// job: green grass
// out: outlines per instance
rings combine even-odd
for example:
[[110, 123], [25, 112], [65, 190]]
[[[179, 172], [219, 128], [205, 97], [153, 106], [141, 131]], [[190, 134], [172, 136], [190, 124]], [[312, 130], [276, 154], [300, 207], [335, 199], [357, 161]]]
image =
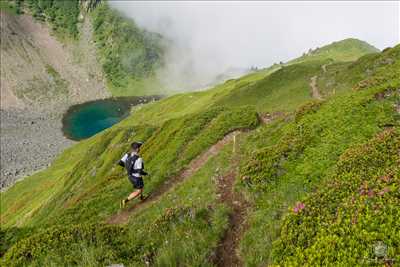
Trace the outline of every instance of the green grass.
[[9, 13], [17, 15], [17, 14], [21, 14], [21, 1], [7, 0], [2, 0], [4, 1], [0, 1], [0, 10], [2, 11], [9, 12]]
[[[209, 146], [219, 140], [227, 133], [239, 128], [254, 128], [258, 123], [258, 119], [254, 110], [250, 108], [238, 109], [214, 109], [191, 116], [167, 122], [158, 129], [144, 126], [138, 127], [118, 127], [112, 128], [92, 138], [82, 142], [62, 154], [48, 170], [41, 172], [18, 183], [2, 195], [1, 208], [2, 212], [1, 217], [2, 226], [30, 226], [48, 224], [57, 224], [76, 223], [86, 221], [99, 221], [117, 211], [120, 199], [126, 196], [132, 188], [126, 186], [125, 171], [115, 166], [118, 160], [129, 147], [130, 143], [134, 140], [141, 140], [146, 141], [142, 153], [152, 178], [146, 185], [146, 192], [151, 192], [167, 179], [173, 177], [193, 159]], [[17, 197], [22, 191], [24, 198]]]
[[[321, 71], [321, 66], [327, 61], [309, 61], [299, 64], [285, 66], [264, 78], [250, 85], [241, 87], [232, 91], [229, 95], [218, 102], [220, 104], [229, 106], [254, 105], [258, 111], [263, 112], [288, 111], [293, 111], [297, 107], [311, 100], [310, 87], [310, 78]], [[285, 106], [282, 108], [282, 99], [285, 99]]]
[[358, 89], [367, 86], [367, 81], [375, 74], [376, 70], [385, 66], [393, 64], [394, 62], [400, 55], [399, 49], [390, 49], [385, 52], [386, 57], [382, 57], [380, 53], [374, 53], [365, 55], [355, 62], [337, 63], [327, 66], [327, 73], [320, 72], [318, 80], [318, 87], [324, 95], [330, 95], [348, 90], [348, 88]]
[[216, 102], [230, 94], [230, 92], [236, 88], [240, 88], [261, 79], [267, 75], [265, 72], [257, 72], [245, 76], [239, 79], [233, 80], [229, 80], [209, 90], [197, 92], [183, 93], [172, 96], [161, 100], [154, 103], [139, 107], [134, 110], [134, 115], [127, 119], [122, 123], [125, 125], [135, 123], [135, 121], [142, 121], [154, 124], [160, 124], [169, 119], [177, 118], [199, 112], [218, 105], [215, 105]]
[[[240, 158], [240, 172], [235, 188], [244, 192], [252, 206], [239, 248], [240, 255], [247, 266], [304, 264], [305, 257], [313, 257], [315, 263], [322, 263], [319, 254], [332, 261], [332, 248], [325, 244], [322, 251], [316, 251], [316, 245], [304, 245], [304, 237], [312, 244], [326, 243], [335, 231], [349, 231], [345, 224], [340, 223], [326, 230], [319, 221], [329, 222], [331, 212], [319, 212], [317, 222], [304, 216], [313, 227], [297, 228], [293, 224], [300, 216], [293, 214], [293, 206], [299, 201], [306, 203], [306, 211], [313, 206], [317, 210], [336, 193], [325, 186], [333, 176], [340, 183], [353, 172], [360, 179], [359, 170], [364, 170], [360, 164], [345, 165], [354, 157], [379, 162], [379, 153], [388, 153], [388, 165], [393, 166], [393, 141], [387, 141], [389, 149], [373, 154], [368, 147], [386, 147], [372, 138], [389, 127], [399, 128], [399, 115], [393, 108], [399, 103], [399, 46], [379, 54], [365, 56], [353, 63], [333, 63], [324, 74], [321, 67], [327, 60], [312, 60], [253, 73], [239, 79], [228, 81], [210, 90], [177, 95], [136, 109], [130, 117], [118, 124], [70, 148], [60, 155], [49, 168], [25, 179], [1, 194], [1, 229], [3, 265], [60, 266], [80, 265], [93, 266], [123, 263], [127, 266], [144, 266], [146, 262], [158, 266], [190, 265], [195, 266], [212, 266], [211, 258], [227, 226], [229, 209], [216, 200], [215, 173], [217, 168], [223, 172], [239, 167], [232, 164], [231, 146], [227, 145], [217, 156], [209, 160], [206, 165], [156, 202], [130, 217], [127, 226], [110, 226], [102, 223], [118, 211], [119, 201], [132, 190], [125, 173], [116, 163], [134, 140], [146, 141], [141, 152], [150, 175], [146, 181], [145, 193], [154, 192], [166, 181], [179, 173], [195, 158], [228, 133], [238, 129], [250, 129], [249, 133], [239, 138], [237, 151]], [[327, 100], [311, 101], [307, 85], [311, 75], [321, 75]], [[395, 256], [396, 237], [388, 237], [398, 226], [391, 224], [384, 233], [372, 228], [389, 248], [389, 257]], [[258, 112], [276, 112], [287, 114], [272, 123], [259, 127]], [[330, 207], [341, 209], [347, 198], [338, 196]], [[360, 229], [367, 223], [378, 223], [367, 213], [362, 213], [365, 219]], [[390, 207], [393, 198], [387, 197], [381, 204]], [[380, 176], [367, 174], [366, 180], [373, 181]], [[385, 171], [372, 164], [370, 168], [379, 173]], [[383, 218], [393, 222], [390, 214], [382, 213]], [[343, 256], [352, 251], [340, 246]], [[334, 88], [324, 82], [330, 79], [335, 82]], [[313, 195], [321, 199], [321, 206], [312, 199]], [[355, 192], [349, 186], [343, 195]], [[393, 133], [384, 140], [396, 140]], [[364, 246], [353, 246], [358, 250], [370, 247]], [[359, 240], [349, 234], [349, 240]], [[373, 243], [379, 239], [375, 238], [367, 239]], [[344, 257], [338, 259], [345, 264]], [[337, 88], [335, 95], [330, 93]]]
[[300, 105], [305, 103], [311, 99], [309, 84], [309, 78], [320, 71], [322, 62], [316, 62], [312, 61], [285, 67], [271, 71], [268, 69], [247, 75], [239, 79], [233, 79], [206, 91], [178, 94], [149, 105], [139, 107], [134, 110], [135, 115], [125, 121], [125, 124], [132, 123], [137, 120], [158, 124], [168, 119], [191, 114], [208, 108], [224, 106], [227, 107], [238, 107], [250, 105], [255, 107], [258, 112], [287, 111], [292, 111]]

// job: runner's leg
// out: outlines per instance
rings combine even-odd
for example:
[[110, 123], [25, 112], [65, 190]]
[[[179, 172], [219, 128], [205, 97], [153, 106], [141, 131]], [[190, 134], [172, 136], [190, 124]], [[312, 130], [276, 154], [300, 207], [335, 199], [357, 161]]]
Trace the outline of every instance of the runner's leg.
[[129, 200], [127, 201], [129, 201], [137, 197], [142, 194], [143, 190], [144, 189], [138, 189], [136, 190], [129, 195], [127, 199]]

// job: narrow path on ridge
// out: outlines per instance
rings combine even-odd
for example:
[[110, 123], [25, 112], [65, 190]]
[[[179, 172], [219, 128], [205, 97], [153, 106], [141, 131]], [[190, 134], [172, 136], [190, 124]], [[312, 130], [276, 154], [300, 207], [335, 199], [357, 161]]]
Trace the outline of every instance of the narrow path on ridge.
[[[310, 85], [311, 89], [311, 94], [314, 99], [322, 100], [323, 99], [321, 95], [317, 86], [317, 82], [318, 76], [316, 75], [312, 77], [311, 77], [309, 85]], [[327, 71], [327, 66], [331, 65], [333, 63], [329, 63], [321, 66], [323, 73], [326, 73]]]
[[319, 91], [317, 85], [317, 81], [318, 77], [317, 75], [312, 77], [311, 78], [310, 82], [309, 84], [311, 88], [311, 94], [314, 99], [322, 100], [322, 97]]
[[187, 168], [186, 168], [178, 175], [173, 178], [168, 180], [157, 189], [156, 191], [151, 193], [147, 199], [121, 211], [113, 215], [105, 221], [109, 224], [120, 224], [127, 223], [129, 219], [130, 215], [139, 210], [150, 205], [160, 199], [166, 192], [170, 191], [181, 182], [185, 179], [191, 176], [201, 168], [207, 161], [211, 157], [217, 154], [224, 146], [226, 144], [233, 140], [234, 136], [242, 131], [236, 130], [226, 135], [223, 139], [219, 140], [216, 144], [212, 145], [209, 149], [198, 156], [198, 157], [191, 161]]
[[323, 66], [321, 67], [324, 73], [328, 72], [327, 71], [326, 67], [331, 64], [323, 64], [325, 65], [321, 65]]

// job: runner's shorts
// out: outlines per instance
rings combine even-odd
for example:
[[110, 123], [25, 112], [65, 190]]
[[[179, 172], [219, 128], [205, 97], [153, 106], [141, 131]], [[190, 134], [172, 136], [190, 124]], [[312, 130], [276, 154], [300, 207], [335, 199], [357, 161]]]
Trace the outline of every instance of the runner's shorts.
[[144, 187], [144, 183], [142, 177], [128, 176], [129, 180], [132, 184], [135, 189], [142, 189]]

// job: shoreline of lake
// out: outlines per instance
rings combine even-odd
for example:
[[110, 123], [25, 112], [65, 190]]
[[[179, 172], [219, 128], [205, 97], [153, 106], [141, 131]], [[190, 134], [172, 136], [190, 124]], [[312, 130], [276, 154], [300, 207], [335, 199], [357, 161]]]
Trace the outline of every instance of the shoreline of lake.
[[70, 106], [63, 114], [62, 119], [62, 133], [67, 138], [74, 141], [78, 141], [86, 139], [106, 129], [119, 122], [130, 115], [132, 107], [156, 101], [162, 98], [162, 96], [156, 95], [150, 96], [141, 96], [119, 97], [114, 97], [90, 101]]

